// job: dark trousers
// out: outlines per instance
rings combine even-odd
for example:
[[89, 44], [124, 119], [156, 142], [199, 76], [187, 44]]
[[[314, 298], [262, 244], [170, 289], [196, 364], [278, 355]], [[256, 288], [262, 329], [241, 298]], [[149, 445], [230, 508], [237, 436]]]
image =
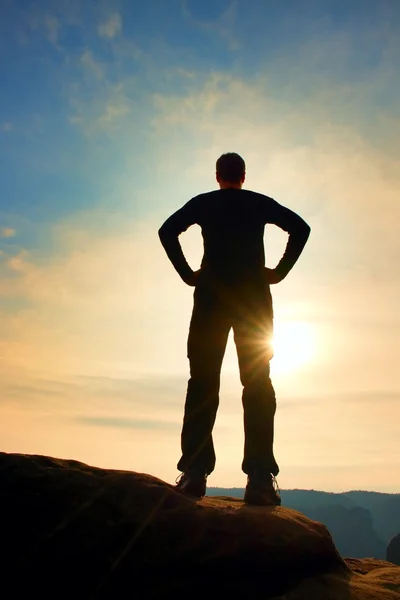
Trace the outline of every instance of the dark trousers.
[[230, 329], [233, 328], [241, 381], [243, 388], [242, 401], [244, 413], [244, 430], [245, 438], [242, 470], [249, 476], [255, 471], [277, 475], [279, 468], [273, 454], [274, 420], [276, 409], [276, 399], [270, 376], [270, 360], [272, 356], [273, 309], [270, 290], [264, 276], [257, 276], [237, 284], [222, 283], [216, 279], [201, 279], [194, 291], [194, 304], [188, 339], [188, 356], [190, 364], [190, 378], [188, 383], [181, 440], [182, 456], [178, 464], [178, 470], [185, 472], [193, 470], [209, 474], [214, 470], [216, 461], [212, 433], [219, 402], [220, 372]]

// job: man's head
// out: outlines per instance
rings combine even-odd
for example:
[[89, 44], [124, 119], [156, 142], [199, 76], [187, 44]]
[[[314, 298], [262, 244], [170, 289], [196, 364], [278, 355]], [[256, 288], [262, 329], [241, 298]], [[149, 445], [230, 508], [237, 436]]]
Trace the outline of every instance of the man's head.
[[221, 189], [230, 187], [241, 188], [245, 178], [245, 163], [242, 157], [236, 153], [225, 153], [219, 157], [216, 163], [216, 177]]

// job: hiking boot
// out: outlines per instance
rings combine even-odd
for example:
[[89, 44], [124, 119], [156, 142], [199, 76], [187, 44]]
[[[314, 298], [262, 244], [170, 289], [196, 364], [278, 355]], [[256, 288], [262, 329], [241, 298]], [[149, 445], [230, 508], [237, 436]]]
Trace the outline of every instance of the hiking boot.
[[279, 487], [275, 477], [271, 474], [265, 474], [261, 475], [255, 473], [254, 475], [248, 476], [244, 497], [244, 502], [249, 505], [266, 506], [281, 506], [281, 498], [279, 492]]
[[206, 493], [206, 487], [207, 475], [203, 473], [193, 471], [189, 471], [181, 474], [177, 479], [177, 484], [175, 489], [185, 495], [194, 498], [202, 498]]

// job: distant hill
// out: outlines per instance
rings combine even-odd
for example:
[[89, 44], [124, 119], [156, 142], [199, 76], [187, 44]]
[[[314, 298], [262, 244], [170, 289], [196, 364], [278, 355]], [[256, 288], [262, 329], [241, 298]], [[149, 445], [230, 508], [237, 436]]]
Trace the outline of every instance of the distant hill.
[[[352, 491], [341, 493], [334, 493], [311, 490], [299, 490], [281, 490], [283, 505], [301, 512], [311, 519], [317, 520], [325, 524], [329, 530], [340, 553], [344, 556], [352, 556], [358, 558], [371, 557], [382, 559], [386, 558], [386, 550], [390, 541], [400, 530], [400, 494], [391, 494], [363, 491]], [[244, 493], [244, 488], [208, 488], [207, 494], [211, 496], [224, 495], [242, 498]]]
[[345, 494], [357, 504], [369, 510], [373, 519], [375, 529], [386, 543], [390, 541], [400, 530], [400, 494], [390, 494], [373, 492], [357, 491], [352, 491]]

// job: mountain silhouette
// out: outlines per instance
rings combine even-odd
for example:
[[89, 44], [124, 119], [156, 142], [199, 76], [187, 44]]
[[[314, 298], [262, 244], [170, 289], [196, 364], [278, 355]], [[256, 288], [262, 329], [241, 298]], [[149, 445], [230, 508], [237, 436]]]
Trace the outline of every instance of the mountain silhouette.
[[391, 562], [397, 565], [400, 565], [400, 533], [394, 537], [390, 542], [388, 546], [387, 551], [386, 560]]

